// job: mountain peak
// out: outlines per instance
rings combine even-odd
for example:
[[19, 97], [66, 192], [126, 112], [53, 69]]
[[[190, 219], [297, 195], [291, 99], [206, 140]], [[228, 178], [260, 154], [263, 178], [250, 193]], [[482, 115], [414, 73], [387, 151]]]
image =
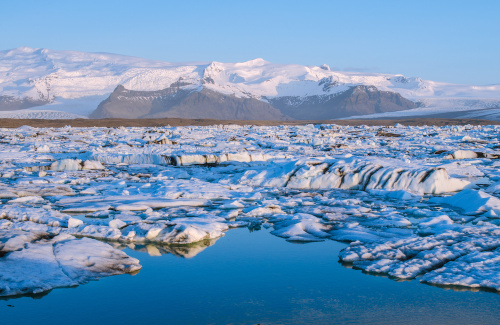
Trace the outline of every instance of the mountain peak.
[[37, 48], [33, 48], [25, 46], [21, 46], [23, 47], [19, 47], [15, 49], [12, 50], [15, 51], [25, 53], [32, 53], [36, 51], [36, 50], [40, 50]]
[[324, 64], [323, 64], [320, 66], [319, 67], [324, 70], [329, 71], [331, 70], [329, 66], [330, 65]]
[[3, 52], [8, 57], [17, 56], [15, 55], [31, 54], [37, 51], [38, 50], [42, 50], [38, 48], [33, 48], [25, 46], [21, 46], [23, 47], [20, 47], [3, 51], [0, 52], [0, 53]]
[[261, 58], [257, 58], [255, 59], [243, 62], [238, 63], [234, 64], [239, 67], [244, 67], [242, 66], [249, 67], [262, 66], [268, 64], [269, 64], [269, 62]]

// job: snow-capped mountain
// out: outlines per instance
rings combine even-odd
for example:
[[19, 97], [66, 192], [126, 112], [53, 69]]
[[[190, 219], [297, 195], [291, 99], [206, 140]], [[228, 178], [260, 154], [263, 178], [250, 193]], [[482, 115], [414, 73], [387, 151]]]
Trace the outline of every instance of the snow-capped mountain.
[[[94, 112], [92, 117], [197, 117], [203, 111], [212, 117], [219, 106], [225, 114], [216, 114], [218, 118], [254, 119], [260, 117], [272, 119], [287, 117], [301, 119], [321, 119], [397, 111], [438, 113], [449, 111], [492, 108], [500, 107], [500, 85], [482, 86], [459, 85], [430, 81], [398, 75], [332, 71], [326, 66], [307, 66], [271, 63], [261, 59], [238, 63], [203, 62], [181, 63], [171, 63], [105, 53], [90, 53], [70, 51], [60, 51], [22, 47], [0, 52], [0, 110], [6, 111], [23, 109], [63, 111], [84, 116]], [[135, 113], [120, 111], [124, 104], [128, 105]], [[123, 93], [110, 96], [116, 90]]]

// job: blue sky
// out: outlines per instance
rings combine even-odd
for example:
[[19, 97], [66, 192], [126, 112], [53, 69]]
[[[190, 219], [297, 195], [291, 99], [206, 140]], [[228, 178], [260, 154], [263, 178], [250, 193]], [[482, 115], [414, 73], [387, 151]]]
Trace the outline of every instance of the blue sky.
[[470, 84], [500, 84], [500, 0], [455, 1], [439, 0], [401, 1], [383, 0], [305, 1], [258, 0], [250, 1], [200, 1], [112, 0], [60, 1], [2, 0], [0, 4], [0, 50], [25, 46], [63, 50], [116, 53], [166, 61], [212, 61], [233, 62], [244, 61], [260, 57], [272, 62], [317, 65], [325, 63], [338, 70], [356, 70], [370, 72], [398, 73], [432, 80]]

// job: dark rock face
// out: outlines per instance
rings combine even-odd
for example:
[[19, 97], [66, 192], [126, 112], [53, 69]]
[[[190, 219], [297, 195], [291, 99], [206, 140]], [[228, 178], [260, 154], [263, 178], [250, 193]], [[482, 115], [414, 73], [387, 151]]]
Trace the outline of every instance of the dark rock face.
[[36, 100], [28, 97], [22, 98], [16, 98], [11, 96], [7, 96], [3, 95], [4, 96], [0, 96], [0, 111], [4, 111], [17, 110], [26, 109], [32, 107], [44, 105], [49, 103], [49, 100], [42, 100], [40, 99]]
[[161, 111], [166, 107], [175, 106], [190, 93], [175, 86], [156, 91], [137, 91], [129, 90], [119, 84], [106, 100], [102, 101], [94, 112], [90, 116], [90, 118], [144, 118]]
[[119, 85], [110, 96], [100, 104], [96, 110], [91, 114], [90, 118], [196, 118], [252, 120], [285, 120], [290, 119], [267, 103], [253, 98], [240, 98], [230, 95], [226, 95], [206, 89], [199, 91], [181, 89], [181, 85], [175, 84], [170, 87], [159, 91], [134, 91], [128, 90]]
[[417, 104], [403, 97], [398, 93], [386, 91], [379, 91], [376, 87], [360, 85], [353, 87], [343, 92], [331, 95], [315, 96], [311, 96], [304, 98], [290, 96], [268, 99], [269, 103], [274, 107], [278, 108], [282, 113], [295, 119], [304, 120], [319, 120], [339, 118], [351, 116], [404, 110], [418, 107]]
[[[238, 120], [322, 120], [416, 108], [417, 104], [404, 98], [398, 93], [379, 90], [372, 86], [360, 86], [352, 87], [346, 91], [331, 95], [300, 97], [291, 96], [274, 98], [265, 98], [267, 102], [252, 98], [239, 98], [232, 95], [227, 95], [204, 88], [200, 90], [187, 90], [182, 88], [185, 84], [175, 83], [171, 87], [156, 91], [136, 91], [128, 90], [119, 85], [110, 96], [100, 104], [96, 110], [91, 114], [90, 118], [172, 118]], [[330, 87], [336, 81], [330, 80], [324, 80], [324, 87]]]

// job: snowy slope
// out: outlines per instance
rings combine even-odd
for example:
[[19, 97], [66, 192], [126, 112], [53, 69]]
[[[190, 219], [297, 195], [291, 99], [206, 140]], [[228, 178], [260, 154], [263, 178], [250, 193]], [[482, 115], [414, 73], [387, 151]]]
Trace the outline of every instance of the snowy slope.
[[0, 51], [0, 98], [7, 96], [12, 98], [40, 100], [50, 103], [59, 102], [65, 105], [54, 105], [51, 109], [71, 112], [75, 114], [88, 115], [95, 106], [95, 101], [89, 100], [88, 105], [75, 112], [75, 106], [68, 108], [74, 99], [84, 103], [87, 98], [102, 98], [107, 96], [120, 84], [131, 90], [150, 91], [164, 89], [177, 82], [182, 82], [183, 88], [194, 89], [206, 88], [214, 91], [239, 97], [260, 99], [265, 101], [269, 98], [288, 96], [300, 97], [330, 95], [342, 92], [355, 85], [372, 85], [383, 91], [399, 92], [405, 98], [423, 103], [430, 108], [436, 106], [451, 110], [466, 99], [478, 99], [475, 108], [491, 108], [492, 99], [500, 99], [500, 85], [482, 86], [459, 85], [423, 80], [419, 78], [409, 78], [399, 75], [331, 71], [328, 67], [277, 64], [258, 59], [240, 63], [201, 62], [189, 63], [171, 63], [105, 53], [90, 53], [70, 51], [60, 51], [22, 47], [12, 50]]

